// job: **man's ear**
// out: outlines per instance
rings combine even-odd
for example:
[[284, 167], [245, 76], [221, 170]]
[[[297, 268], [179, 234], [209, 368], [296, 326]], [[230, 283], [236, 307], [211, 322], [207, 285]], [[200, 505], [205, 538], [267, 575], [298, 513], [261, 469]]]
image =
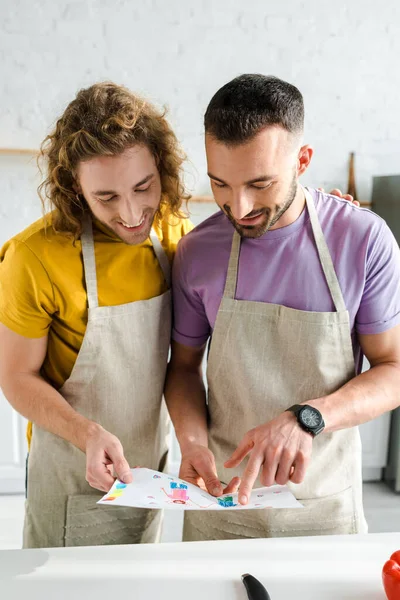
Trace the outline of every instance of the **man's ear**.
[[314, 152], [312, 147], [308, 145], [305, 145], [300, 148], [298, 155], [297, 162], [297, 173], [299, 178], [308, 168], [310, 163]]

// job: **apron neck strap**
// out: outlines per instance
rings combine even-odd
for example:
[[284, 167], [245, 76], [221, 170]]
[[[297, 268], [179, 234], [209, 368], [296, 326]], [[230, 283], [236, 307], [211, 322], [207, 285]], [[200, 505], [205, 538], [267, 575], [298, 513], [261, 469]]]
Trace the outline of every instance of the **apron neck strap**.
[[310, 193], [307, 189], [303, 188], [306, 200], [306, 203], [309, 214], [312, 229], [321, 264], [326, 280], [331, 296], [337, 312], [347, 311], [346, 307], [330, 253], [328, 246], [319, 221], [315, 205], [312, 197]]
[[[346, 307], [331, 257], [318, 217], [312, 196], [308, 190], [303, 188], [312, 229], [320, 261], [335, 308], [337, 312], [346, 311]], [[235, 230], [233, 236], [230, 256], [223, 298], [234, 299], [236, 294], [238, 270], [241, 240], [239, 233]]]
[[168, 287], [169, 289], [171, 286], [171, 269], [169, 261], [166, 253], [157, 235], [153, 228], [150, 234], [150, 238], [152, 243], [155, 254], [158, 260]]
[[88, 305], [90, 309], [97, 308], [98, 306], [97, 278], [95, 258], [94, 244], [92, 226], [92, 221], [89, 214], [86, 212], [82, 220], [82, 229], [81, 242], [84, 268], [84, 272], [88, 301]]
[[[92, 222], [90, 216], [87, 212], [82, 219], [82, 231], [81, 240], [84, 268], [84, 272], [89, 308], [98, 308], [98, 295], [97, 278], [95, 256]], [[155, 254], [158, 260], [168, 287], [171, 288], [171, 270], [168, 258], [154, 230], [152, 228], [150, 236]]]
[[235, 229], [233, 236], [230, 256], [229, 260], [226, 280], [223, 297], [230, 299], [234, 299], [236, 294], [237, 278], [239, 261], [241, 241], [241, 238], [238, 232]]

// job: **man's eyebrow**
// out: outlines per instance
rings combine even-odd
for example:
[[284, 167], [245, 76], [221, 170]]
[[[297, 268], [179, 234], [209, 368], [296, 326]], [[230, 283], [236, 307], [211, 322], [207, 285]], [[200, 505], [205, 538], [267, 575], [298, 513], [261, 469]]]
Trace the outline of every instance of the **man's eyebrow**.
[[212, 173], [208, 172], [207, 174], [209, 178], [220, 182], [225, 184], [227, 182], [225, 182], [221, 179], [213, 175]]
[[255, 178], [251, 180], [246, 182], [246, 184], [250, 184], [262, 182], [267, 182], [271, 181], [276, 178], [276, 175], [271, 176], [267, 175], [263, 175]]
[[[271, 181], [277, 177], [275, 176], [262, 175], [246, 182], [244, 184], [249, 185], [255, 183], [267, 182]], [[213, 175], [212, 173], [208, 172], [208, 174], [209, 178], [220, 182], [226, 185], [226, 182], [219, 178]]]
[[[140, 181], [136, 183], [133, 187], [134, 188], [140, 187], [149, 181], [154, 177], [154, 173], [151, 173], [144, 178]], [[100, 190], [93, 192], [94, 195], [99, 196], [103, 196], [112, 195], [116, 193], [114, 190]]]

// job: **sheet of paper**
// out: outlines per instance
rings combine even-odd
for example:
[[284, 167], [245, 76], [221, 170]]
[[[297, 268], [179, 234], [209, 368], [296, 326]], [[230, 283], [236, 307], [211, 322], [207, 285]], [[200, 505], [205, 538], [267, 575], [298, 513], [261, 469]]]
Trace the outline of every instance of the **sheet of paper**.
[[251, 493], [249, 503], [245, 506], [239, 504], [237, 493], [228, 494], [215, 498], [194, 485], [172, 476], [145, 468], [136, 468], [131, 470], [133, 477], [133, 482], [128, 485], [117, 480], [111, 489], [97, 504], [126, 506], [155, 509], [198, 510], [238, 510], [270, 508], [300, 508], [304, 507], [296, 499], [287, 486], [281, 486], [277, 485], [255, 489]]

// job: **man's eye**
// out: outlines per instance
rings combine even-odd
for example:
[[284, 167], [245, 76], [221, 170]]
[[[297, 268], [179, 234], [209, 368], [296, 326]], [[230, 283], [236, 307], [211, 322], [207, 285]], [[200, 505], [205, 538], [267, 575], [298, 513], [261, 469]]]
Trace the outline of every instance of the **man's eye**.
[[118, 197], [115, 195], [109, 198], [98, 198], [98, 200], [104, 204], [107, 204], [112, 201], [116, 199]]
[[264, 190], [268, 188], [273, 184], [270, 183], [268, 184], [263, 186], [257, 185], [255, 185], [251, 186], [255, 189], [260, 190]]

